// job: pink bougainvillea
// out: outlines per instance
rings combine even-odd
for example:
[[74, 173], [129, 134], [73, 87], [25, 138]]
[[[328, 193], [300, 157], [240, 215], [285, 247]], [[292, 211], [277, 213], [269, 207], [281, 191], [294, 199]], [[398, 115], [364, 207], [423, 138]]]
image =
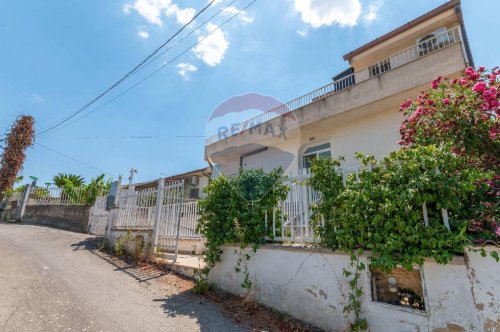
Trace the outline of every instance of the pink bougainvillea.
[[470, 206], [471, 211], [467, 218], [468, 222], [468, 232], [477, 235], [473, 242], [481, 243], [493, 236], [500, 240], [499, 216], [500, 212], [500, 104], [499, 81], [500, 69], [497, 67], [488, 72], [482, 65], [476, 70], [470, 67], [466, 69], [463, 77], [450, 79], [439, 77], [432, 82], [429, 90], [421, 92], [415, 100], [409, 99], [401, 103], [400, 110], [405, 118], [400, 128], [401, 139], [398, 143], [404, 147], [433, 144], [448, 146], [457, 156], [468, 161], [469, 167], [485, 170], [492, 173], [492, 178], [488, 181], [478, 184], [477, 194], [473, 197]]

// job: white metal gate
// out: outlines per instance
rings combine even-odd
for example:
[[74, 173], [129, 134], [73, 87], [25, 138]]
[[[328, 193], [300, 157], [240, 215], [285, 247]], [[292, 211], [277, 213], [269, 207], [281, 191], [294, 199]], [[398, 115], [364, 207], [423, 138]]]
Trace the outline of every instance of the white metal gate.
[[139, 191], [127, 191], [122, 193], [118, 199], [119, 211], [115, 228], [129, 229], [134, 230], [153, 230], [153, 236], [152, 244], [158, 249], [175, 254], [174, 261], [177, 255], [180, 238], [200, 238], [201, 236], [196, 233], [196, 227], [198, 215], [198, 201], [185, 198], [184, 184], [184, 180], [169, 182], [165, 184], [164, 180], [160, 180], [157, 188], [147, 189]]

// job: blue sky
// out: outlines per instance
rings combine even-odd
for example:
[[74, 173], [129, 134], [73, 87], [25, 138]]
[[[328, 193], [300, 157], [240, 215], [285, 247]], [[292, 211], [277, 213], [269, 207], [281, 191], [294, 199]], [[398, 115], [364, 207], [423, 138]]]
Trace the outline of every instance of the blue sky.
[[[138, 168], [137, 181], [144, 181], [205, 166], [203, 137], [180, 137], [185, 136], [204, 136], [208, 117], [219, 104], [230, 97], [255, 92], [287, 101], [328, 83], [333, 75], [347, 68], [342, 55], [373, 39], [442, 4], [444, 0], [401, 1], [395, 0], [257, 0], [252, 6], [186, 54], [137, 87], [99, 110], [60, 130], [37, 137], [35, 146], [28, 150], [23, 175], [39, 177], [41, 183], [49, 181], [57, 172], [69, 172], [83, 175], [88, 180], [100, 171], [57, 154], [56, 151], [115, 175], [126, 174], [131, 167]], [[127, 0], [119, 1], [18, 0], [0, 2], [0, 131], [7, 130], [18, 114], [32, 114], [36, 120], [36, 129], [40, 131], [93, 98], [133, 67], [161, 44], [207, 2], [203, 1], [157, 0]], [[463, 0], [462, 7], [475, 63], [489, 67], [498, 65], [498, 50], [491, 38], [500, 35], [500, 27], [484, 13], [500, 13], [500, 2], [496, 0]], [[86, 111], [87, 114], [183, 51], [252, 0], [237, 0], [209, 24], [193, 34]], [[221, 0], [196, 21], [201, 22], [228, 4], [230, 0]]]

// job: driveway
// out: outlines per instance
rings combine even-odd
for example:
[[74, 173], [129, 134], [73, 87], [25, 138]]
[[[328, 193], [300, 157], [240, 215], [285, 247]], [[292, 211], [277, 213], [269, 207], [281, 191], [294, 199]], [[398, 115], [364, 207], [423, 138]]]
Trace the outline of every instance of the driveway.
[[156, 270], [142, 270], [128, 265], [94, 250], [88, 245], [93, 236], [31, 225], [0, 223], [0, 331], [202, 331], [244, 331], [240, 327], [224, 316], [216, 306], [182, 288], [182, 279]]

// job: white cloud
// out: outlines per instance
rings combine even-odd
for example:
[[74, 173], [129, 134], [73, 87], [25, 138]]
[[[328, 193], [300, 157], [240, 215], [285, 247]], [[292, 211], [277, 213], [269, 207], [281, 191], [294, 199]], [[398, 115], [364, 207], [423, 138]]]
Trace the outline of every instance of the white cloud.
[[298, 29], [296, 32], [299, 36], [304, 37], [306, 37], [308, 34], [308, 30], [306, 29]]
[[231, 16], [231, 17], [239, 13], [238, 17], [241, 21], [242, 23], [249, 24], [253, 22], [254, 21], [254, 17], [250, 15], [245, 11], [243, 10], [240, 14], [240, 9], [237, 8], [233, 6], [230, 6], [223, 9], [222, 14], [226, 16]]
[[149, 38], [149, 33], [147, 31], [141, 30], [138, 33], [138, 35], [142, 38], [146, 39]]
[[196, 56], [210, 66], [215, 66], [221, 62], [230, 44], [226, 37], [224, 33], [221, 29], [215, 30], [218, 27], [212, 23], [208, 23], [205, 29], [209, 33], [213, 32], [211, 35], [204, 39], [203, 35], [197, 38], [200, 42], [193, 50]]
[[383, 6], [383, 1], [373, 1], [369, 6], [367, 11], [364, 16], [364, 20], [367, 22], [371, 22], [375, 20], [377, 18], [379, 9]]
[[324, 26], [329, 26], [333, 24], [337, 24], [341, 26], [352, 26], [356, 25], [361, 14], [362, 8], [361, 4], [359, 0], [294, 0], [295, 10], [300, 13], [302, 20], [313, 27], [318, 28]]
[[32, 93], [32, 95], [33, 99], [37, 102], [44, 102], [44, 99], [42, 97], [35, 93]]
[[123, 7], [123, 12], [128, 15], [132, 9], [142, 16], [150, 23], [162, 26], [162, 15], [171, 16], [175, 16], [178, 23], [183, 24], [187, 23], [192, 19], [196, 12], [195, 8], [180, 8], [170, 0], [136, 0], [131, 4], [125, 4]]
[[178, 23], [182, 24], [186, 24], [195, 16], [196, 12], [197, 11], [193, 8], [189, 8], [181, 9], [175, 4], [170, 5], [166, 10], [166, 16], [170, 16], [174, 15], [175, 16]]
[[195, 66], [189, 63], [180, 63], [176, 66], [179, 70], [178, 72], [184, 79], [188, 80], [189, 78], [189, 74], [198, 70], [199, 69]]

